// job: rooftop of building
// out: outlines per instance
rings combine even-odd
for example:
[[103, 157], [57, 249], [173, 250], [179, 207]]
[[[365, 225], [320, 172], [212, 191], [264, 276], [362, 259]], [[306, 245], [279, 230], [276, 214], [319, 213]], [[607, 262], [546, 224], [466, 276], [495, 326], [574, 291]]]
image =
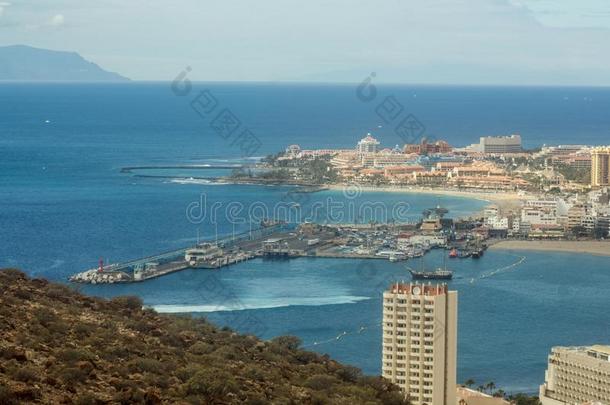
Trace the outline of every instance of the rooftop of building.
[[590, 347], [590, 350], [600, 353], [608, 355], [610, 355], [610, 346], [606, 345], [594, 345]]
[[387, 291], [394, 294], [402, 294], [418, 296], [438, 296], [447, 294], [449, 292], [447, 284], [442, 284], [404, 283], [394, 283]]
[[484, 139], [521, 139], [521, 136], [517, 134], [513, 134], [511, 135], [504, 135], [488, 136], [484, 136], [480, 138]]
[[365, 143], [380, 143], [369, 133], [367, 133], [367, 135], [358, 142]]
[[597, 345], [585, 346], [559, 347], [554, 347], [553, 350], [560, 350], [577, 353], [586, 354], [590, 356], [595, 357], [601, 355], [606, 358], [610, 357], [610, 345], [601, 345]]
[[456, 389], [456, 393], [458, 404], [471, 405], [509, 405], [510, 402], [503, 399], [504, 398], [493, 397], [490, 395], [465, 387], [458, 386]]

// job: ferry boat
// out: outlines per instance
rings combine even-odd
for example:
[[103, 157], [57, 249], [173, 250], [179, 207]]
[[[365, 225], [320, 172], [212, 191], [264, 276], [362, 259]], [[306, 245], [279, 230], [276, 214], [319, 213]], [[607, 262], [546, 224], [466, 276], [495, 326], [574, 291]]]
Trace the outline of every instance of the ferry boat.
[[223, 256], [223, 250], [218, 246], [214, 244], [208, 243], [202, 243], [193, 248], [186, 250], [184, 260], [188, 263], [190, 267], [197, 268], [209, 268], [212, 261], [219, 258]]

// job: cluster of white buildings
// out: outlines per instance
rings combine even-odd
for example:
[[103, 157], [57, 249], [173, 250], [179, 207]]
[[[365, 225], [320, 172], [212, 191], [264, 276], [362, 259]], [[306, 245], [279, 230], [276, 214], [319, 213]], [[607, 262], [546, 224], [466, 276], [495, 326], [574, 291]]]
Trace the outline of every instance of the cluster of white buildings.
[[590, 170], [592, 163], [592, 147], [584, 145], [560, 145], [556, 146], [543, 146], [540, 151], [531, 156], [536, 159], [541, 158], [545, 159], [550, 165], [557, 165], [559, 164], [579, 169]]
[[597, 189], [586, 194], [576, 196], [566, 199], [558, 197], [546, 199], [528, 200], [524, 202], [518, 212], [501, 213], [498, 207], [493, 205], [486, 208], [484, 212], [485, 225], [489, 228], [495, 230], [505, 230], [507, 235], [546, 238], [562, 238], [570, 233], [575, 236], [584, 235], [593, 236], [604, 238], [610, 237], [610, 195], [608, 189]]
[[[505, 170], [494, 163], [479, 159], [481, 154], [470, 155], [464, 151], [457, 153], [446, 141], [437, 141], [429, 143], [425, 138], [418, 144], [408, 144], [403, 147], [381, 148], [380, 142], [369, 133], [359, 141], [354, 149], [335, 149], [303, 150], [297, 145], [290, 145], [280, 159], [287, 160], [310, 157], [329, 156], [332, 165], [343, 180], [365, 182], [381, 182], [394, 185], [447, 185], [452, 187], [503, 190], [512, 190], [525, 188], [530, 184], [518, 176], [511, 176]], [[509, 137], [483, 137], [480, 141], [488, 147], [482, 149], [492, 151], [486, 155], [492, 155], [499, 151], [507, 151], [511, 153], [521, 148], [519, 135], [514, 135]], [[516, 142], [519, 148], [512, 146]]]

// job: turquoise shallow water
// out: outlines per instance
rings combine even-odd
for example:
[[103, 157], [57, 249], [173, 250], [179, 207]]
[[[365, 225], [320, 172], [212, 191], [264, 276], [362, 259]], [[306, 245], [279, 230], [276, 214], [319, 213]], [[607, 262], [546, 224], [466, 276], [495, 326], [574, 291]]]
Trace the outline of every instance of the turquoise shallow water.
[[[296, 199], [291, 187], [224, 186], [135, 177], [119, 172], [123, 166], [219, 163], [236, 163], [242, 158], [229, 143], [214, 136], [183, 101], [172, 96], [164, 85], [103, 86], [89, 85], [0, 85], [0, 154], [0, 266], [18, 266], [33, 275], [64, 282], [70, 274], [96, 265], [100, 256], [111, 261], [130, 259], [193, 244], [198, 233], [210, 237], [214, 230], [209, 218], [187, 218], [187, 208], [205, 195], [208, 203], [240, 202], [245, 208], [259, 201], [266, 207]], [[380, 293], [392, 281], [408, 278], [403, 264], [378, 261], [299, 259], [275, 262], [251, 261], [216, 272], [186, 271], [142, 284], [82, 288], [85, 292], [102, 295], [137, 294], [148, 304], [165, 311], [202, 311], [214, 321], [266, 337], [296, 333], [310, 349], [326, 352], [371, 374], [380, 372]], [[493, 380], [504, 389], [534, 391], [544, 378], [545, 358], [551, 346], [608, 342], [610, 335], [610, 294], [610, 259], [585, 255], [490, 251], [480, 260], [450, 261], [458, 276], [450, 285], [459, 291], [459, 379]], [[582, 141], [602, 140], [610, 127], [608, 91], [583, 89], [427, 89], [418, 89], [418, 104], [411, 105], [432, 131], [459, 145], [473, 142], [479, 134], [521, 131], [532, 144], [566, 141], [572, 133], [583, 133]], [[378, 125], [373, 112], [356, 101], [347, 87], [216, 86], [218, 93], [263, 140], [260, 155], [277, 151], [289, 144], [351, 147], [361, 133]], [[404, 219], [416, 218], [423, 209], [441, 204], [455, 217], [479, 210], [485, 202], [468, 199], [391, 193], [363, 193], [350, 200], [340, 191], [324, 191], [299, 200], [304, 212], [316, 202], [379, 203], [387, 207], [408, 203]], [[220, 234], [233, 231], [225, 216], [218, 217]], [[398, 141], [380, 129], [380, 138], [390, 146]], [[511, 124], [497, 114], [515, 111]], [[407, 88], [395, 88], [397, 96], [410, 94]], [[236, 231], [248, 230], [248, 222], [237, 224]], [[323, 223], [329, 212], [321, 210], [317, 219]], [[440, 263], [440, 257], [432, 257], [429, 264]], [[583, 94], [592, 99], [583, 105]], [[178, 173], [192, 177], [191, 170]]]

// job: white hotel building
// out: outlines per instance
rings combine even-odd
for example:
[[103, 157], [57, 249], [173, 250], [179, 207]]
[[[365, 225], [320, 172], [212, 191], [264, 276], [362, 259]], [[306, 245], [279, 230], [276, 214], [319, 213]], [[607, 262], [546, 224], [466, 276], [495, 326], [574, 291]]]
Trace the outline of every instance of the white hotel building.
[[540, 400], [543, 405], [578, 405], [592, 403], [610, 404], [610, 346], [595, 345], [587, 347], [553, 347], [548, 359], [548, 368], [545, 374], [545, 382], [540, 388]]
[[456, 404], [457, 323], [457, 292], [448, 290], [447, 285], [415, 284], [394, 284], [383, 294], [383, 330], [382, 375], [400, 387], [415, 405], [439, 405]]

